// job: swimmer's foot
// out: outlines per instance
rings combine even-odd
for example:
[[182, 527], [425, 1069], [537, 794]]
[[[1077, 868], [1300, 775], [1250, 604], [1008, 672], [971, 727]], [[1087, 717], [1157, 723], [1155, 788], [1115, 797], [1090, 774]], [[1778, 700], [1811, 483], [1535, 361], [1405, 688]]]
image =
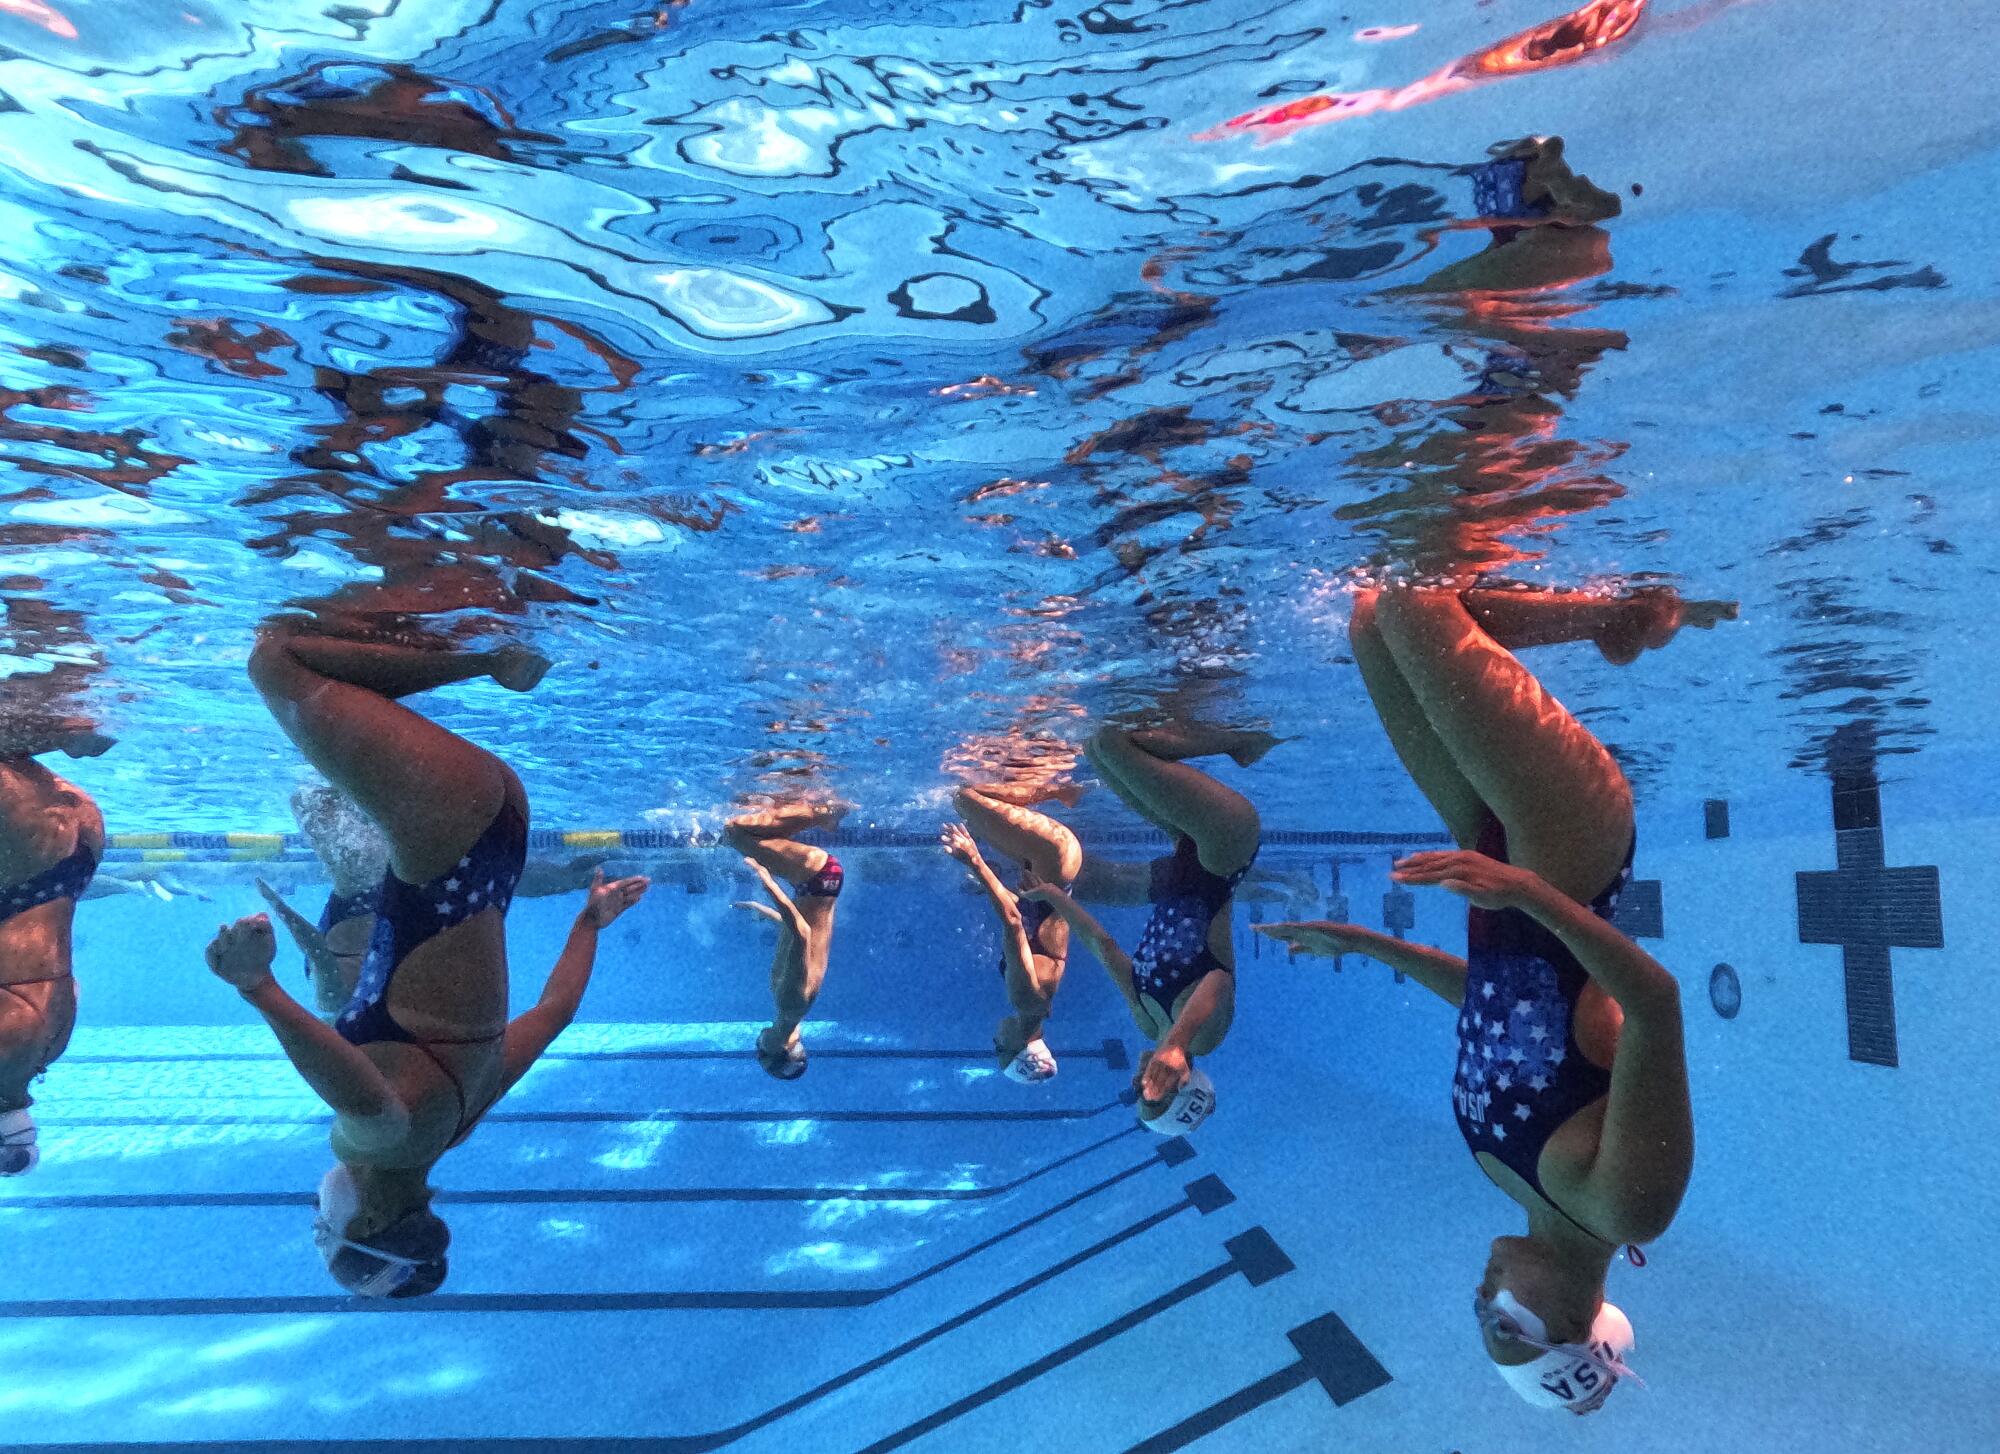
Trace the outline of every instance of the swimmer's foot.
[[730, 817], [730, 827], [753, 837], [788, 837], [797, 832], [815, 828], [833, 831], [855, 805], [830, 798], [823, 801], [791, 801], [751, 809]]
[[[1272, 748], [1285, 740], [1263, 730], [1208, 727], [1177, 721], [1162, 727], [1142, 729], [1125, 734], [1129, 741], [1142, 752], [1165, 761], [1184, 761], [1208, 756], [1227, 755], [1240, 766], [1247, 767], [1262, 759]], [[1100, 739], [1094, 739], [1086, 749], [1095, 764], [1097, 754], [1101, 752]], [[1118, 729], [1106, 728], [1099, 737], [1111, 740]]]
[[1235, 734], [1239, 740], [1239, 744], [1227, 750], [1227, 755], [1241, 767], [1248, 767], [1259, 761], [1274, 747], [1287, 740], [1264, 731], [1250, 730]]
[[978, 786], [974, 791], [985, 798], [1022, 807], [1033, 807], [1040, 803], [1054, 801], [1074, 808], [1086, 791], [1084, 785], [1072, 783], [1004, 783]]
[[488, 672], [492, 680], [508, 690], [524, 693], [533, 690], [548, 672], [552, 664], [549, 658], [528, 648], [517, 645], [508, 645], [489, 653], [490, 664]]
[[73, 759], [93, 758], [102, 755], [115, 746], [115, 739], [89, 725], [85, 724], [71, 728], [64, 737], [61, 746], [64, 753]]
[[1606, 660], [1615, 665], [1628, 665], [1645, 652], [1666, 646], [1684, 626], [1712, 630], [1719, 621], [1738, 619], [1739, 603], [1727, 601], [1686, 601], [1668, 587], [1645, 587], [1618, 603], [1623, 608], [1612, 622], [1595, 633], [1593, 639]]

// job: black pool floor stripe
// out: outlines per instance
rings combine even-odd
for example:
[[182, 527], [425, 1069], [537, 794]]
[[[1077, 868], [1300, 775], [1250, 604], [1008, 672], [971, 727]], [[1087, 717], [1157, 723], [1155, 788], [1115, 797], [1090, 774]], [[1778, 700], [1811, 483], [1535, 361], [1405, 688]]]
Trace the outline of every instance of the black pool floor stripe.
[[[63, 1055], [56, 1065], [249, 1063], [286, 1061], [286, 1057], [279, 1051], [191, 1051], [138, 1054], [98, 1052], [74, 1052]], [[755, 1061], [753, 1049], [674, 1049], [658, 1048], [622, 1050], [549, 1050], [536, 1063], [572, 1061]], [[990, 1049], [916, 1049], [812, 1046], [808, 1055], [819, 1060], [933, 1060], [986, 1062], [998, 1068], [997, 1055]], [[1111, 1070], [1130, 1069], [1128, 1052], [1122, 1041], [1108, 1038], [1096, 1047], [1051, 1050], [1057, 1060], [1103, 1060]]]
[[[875, 1289], [838, 1289], [792, 1293], [764, 1289], [681, 1292], [569, 1294], [438, 1294], [405, 1302], [384, 1302], [320, 1295], [281, 1297], [39, 1300], [0, 1302], [0, 1319], [361, 1314], [407, 1315], [456, 1312], [507, 1313], [823, 1310], [872, 1306], [963, 1263], [1163, 1163], [1156, 1153], [990, 1236], [890, 1284]], [[1142, 1226], [1196, 1206], [1185, 1196]]]
[[1227, 1425], [1286, 1394], [1317, 1381], [1337, 1408], [1391, 1382], [1391, 1376], [1337, 1315], [1329, 1313], [1289, 1332], [1287, 1337], [1300, 1356], [1297, 1361], [1221, 1399], [1155, 1435], [1130, 1446], [1124, 1454], [1171, 1454], [1215, 1433]]
[[1041, 1377], [1241, 1272], [1249, 1272], [1238, 1260], [1238, 1244], [1249, 1246], [1261, 1261], [1268, 1263], [1263, 1243], [1276, 1253], [1276, 1245], [1261, 1228], [1256, 1228], [1229, 1243], [1230, 1259], [1186, 1281], [1125, 1314], [883, 1438], [864, 1447], [858, 1454], [888, 1454]]
[[[245, 1454], [378, 1454], [391, 1449], [404, 1454], [605, 1454], [709, 1454], [807, 1407], [1153, 1229], [1192, 1207], [1186, 1200], [1155, 1211], [909, 1339], [800, 1394], [725, 1429], [695, 1435], [557, 1438], [538, 1437], [431, 1439], [394, 1438], [334, 1440], [203, 1441], [171, 1446], [203, 1451], [238, 1450]], [[140, 1448], [161, 1448], [158, 1444], [102, 1443], [36, 1446], [36, 1454], [124, 1454]]]
[[1312, 1375], [1303, 1362], [1296, 1362], [1223, 1398], [1155, 1435], [1130, 1446], [1124, 1454], [1171, 1454], [1215, 1433], [1227, 1425], [1278, 1398], [1311, 1382]]
[[[1072, 1163], [1139, 1133], [1140, 1128], [1132, 1125], [1008, 1181], [981, 1187], [928, 1188], [889, 1186], [867, 1187], [828, 1186], [797, 1188], [721, 1187], [505, 1189], [436, 1192], [433, 1201], [441, 1205], [528, 1205], [657, 1204], [699, 1202], [976, 1201], [1009, 1194]], [[189, 1192], [0, 1196], [0, 1210], [125, 1210], [129, 1209], [311, 1207], [317, 1204], [312, 1192]], [[1174, 1163], [1155, 1153], [1163, 1165]]]

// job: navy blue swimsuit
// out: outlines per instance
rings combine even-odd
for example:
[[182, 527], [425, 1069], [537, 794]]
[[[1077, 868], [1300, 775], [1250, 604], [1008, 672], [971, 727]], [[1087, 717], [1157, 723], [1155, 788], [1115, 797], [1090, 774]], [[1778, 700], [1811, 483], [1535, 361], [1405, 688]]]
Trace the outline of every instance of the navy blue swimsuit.
[[9, 889], [0, 890], [0, 923], [57, 900], [78, 901], [93, 880], [99, 864], [98, 854], [80, 839], [73, 852], [61, 861], [34, 877]]
[[430, 1057], [454, 1088], [461, 1103], [460, 1127], [451, 1144], [456, 1145], [471, 1128], [463, 1084], [431, 1047], [435, 1045], [488, 1043], [499, 1036], [483, 1036], [464, 1040], [422, 1039], [405, 1030], [392, 1016], [386, 1001], [395, 972], [419, 946], [491, 907], [505, 916], [525, 867], [529, 824], [510, 799], [458, 865], [427, 884], [411, 885], [387, 871], [375, 898], [376, 925], [353, 996], [333, 1026], [344, 1039], [358, 1046], [387, 1042], [414, 1045]]
[[[1053, 960], [1063, 958], [1048, 947], [1041, 938], [1041, 929], [1056, 915], [1053, 906], [1045, 902], [1017, 897], [1016, 902], [1031, 952]], [[1073, 888], [1074, 879], [1063, 883], [1059, 886], [1067, 893]], [[1004, 952], [1000, 964], [1000, 971], [1003, 977], [1007, 971]]]
[[[1519, 1176], [1559, 1213], [1595, 1237], [1550, 1198], [1540, 1180], [1539, 1161], [1548, 1141], [1572, 1116], [1608, 1094], [1612, 1072], [1589, 1061], [1577, 1043], [1574, 1026], [1575, 1008], [1589, 980], [1588, 973], [1558, 936], [1522, 910], [1469, 909], [1466, 990], [1458, 1025], [1458, 1060], [1452, 1092], [1456, 1119], [1471, 1151], [1488, 1153]], [[1588, 907], [1608, 921], [1631, 874], [1632, 849], [1609, 886]], [[1479, 852], [1508, 863], [1505, 829], [1491, 818], [1478, 843]]]
[[381, 892], [379, 887], [359, 895], [348, 895], [335, 891], [330, 893], [320, 915], [317, 927], [322, 935], [329, 933], [335, 926], [353, 919], [377, 915]]
[[1210, 950], [1209, 937], [1214, 920], [1229, 903], [1236, 888], [1250, 870], [1250, 863], [1228, 876], [1214, 874], [1201, 864], [1194, 839], [1180, 837], [1172, 854], [1153, 860], [1147, 900], [1154, 906], [1132, 958], [1132, 982], [1135, 992], [1151, 997], [1171, 1016], [1178, 995], [1215, 969], [1231, 970]]

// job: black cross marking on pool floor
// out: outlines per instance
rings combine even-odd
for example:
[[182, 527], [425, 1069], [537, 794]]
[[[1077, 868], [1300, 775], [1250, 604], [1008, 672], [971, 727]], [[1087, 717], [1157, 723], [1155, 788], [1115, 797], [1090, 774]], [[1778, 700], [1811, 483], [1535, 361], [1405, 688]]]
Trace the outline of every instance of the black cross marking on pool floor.
[[1891, 1067], [1899, 1064], [1890, 949], [1944, 947], [1937, 866], [1886, 867], [1879, 784], [1872, 733], [1842, 728], [1828, 745], [1837, 870], [1803, 871], [1795, 875], [1800, 943], [1836, 945], [1842, 949], [1850, 1060]]

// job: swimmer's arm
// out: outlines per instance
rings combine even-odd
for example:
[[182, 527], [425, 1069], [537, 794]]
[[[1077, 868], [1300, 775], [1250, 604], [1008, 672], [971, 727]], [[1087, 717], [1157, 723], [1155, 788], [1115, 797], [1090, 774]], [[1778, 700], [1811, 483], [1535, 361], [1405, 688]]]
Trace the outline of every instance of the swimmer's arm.
[[575, 920], [564, 948], [550, 974], [537, 1004], [510, 1022], [504, 1036], [502, 1095], [511, 1088], [573, 1021], [594, 970], [600, 931], [587, 909]]
[[1128, 1003], [1137, 1003], [1131, 985], [1131, 961], [1107, 930], [1076, 900], [1056, 886], [1047, 885], [1038, 891], [1109, 973]]
[[1680, 1019], [1680, 989], [1672, 975], [1635, 942], [1598, 915], [1531, 873], [1522, 873], [1515, 905], [1544, 925], [1570, 949], [1587, 973], [1619, 1006], [1627, 1017]]
[[362, 1052], [286, 993], [274, 978], [266, 978], [241, 994], [267, 1022], [290, 1061], [317, 1095], [342, 1119], [365, 1127], [367, 1140], [395, 1141], [407, 1130], [407, 1109], [382, 1071]]
[[1115, 906], [1134, 906], [1146, 903], [1151, 880], [1151, 863], [1125, 863], [1103, 859], [1094, 854], [1086, 854], [1073, 891], [1082, 898]]
[[1663, 1234], [1673, 1219], [1688, 1184], [1695, 1151], [1679, 984], [1671, 974], [1633, 941], [1585, 907], [1537, 879], [1523, 890], [1519, 906], [1555, 933], [1623, 1012], [1597, 1154], [1570, 1195], [1595, 1213], [1595, 1224], [1619, 1241], [1647, 1242]]
[[1258, 925], [1253, 927], [1288, 945], [1293, 957], [1302, 953], [1325, 957], [1346, 953], [1362, 954], [1406, 975], [1455, 1007], [1463, 1003], [1467, 966], [1465, 960], [1430, 946], [1398, 939], [1391, 935], [1354, 925], [1327, 921], [1307, 921], [1296, 923]]
[[1049, 1006], [1049, 992], [1037, 979], [1034, 968], [1035, 959], [1027, 935], [1017, 896], [1004, 885], [981, 857], [975, 854], [966, 865], [987, 896], [1001, 925], [1003, 962], [1010, 1001], [1016, 1010], [1026, 1013], [1046, 1014]]

